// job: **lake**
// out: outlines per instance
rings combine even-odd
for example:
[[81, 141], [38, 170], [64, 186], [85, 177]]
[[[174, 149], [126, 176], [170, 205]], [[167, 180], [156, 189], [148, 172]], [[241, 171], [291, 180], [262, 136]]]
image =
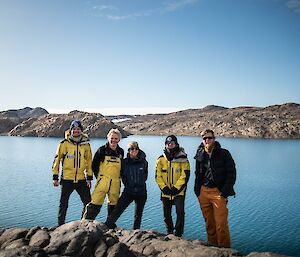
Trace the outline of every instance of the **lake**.
[[[300, 256], [300, 202], [298, 198], [300, 194], [300, 140], [233, 139], [227, 138], [217, 138], [223, 147], [229, 150], [235, 160], [237, 168], [237, 181], [235, 186], [236, 196], [229, 199], [229, 222], [232, 241], [232, 247], [244, 254], [254, 251], [269, 251], [292, 256]], [[1, 136], [0, 141], [0, 197], [1, 201], [0, 222], [0, 228], [19, 227], [44, 226], [48, 227], [56, 225], [60, 188], [53, 188], [51, 168], [54, 156], [60, 138], [35, 138], [9, 137]], [[155, 162], [157, 158], [163, 151], [165, 137], [157, 136], [131, 136], [121, 140], [120, 146], [126, 149], [129, 141], [138, 141], [141, 149], [145, 151], [149, 165], [149, 177], [147, 182], [148, 198], [145, 208], [141, 228], [146, 230], [151, 229], [165, 233], [159, 189], [155, 181]], [[193, 158], [201, 139], [200, 137], [178, 137], [179, 143], [186, 149], [191, 165], [191, 175], [188, 185], [186, 200], [186, 216], [184, 238], [206, 240], [205, 226], [198, 202], [193, 191], [195, 162]], [[81, 201], [75, 191], [70, 199], [66, 222], [79, 219], [81, 214]], [[133, 205], [131, 205], [118, 221], [117, 225], [131, 230], [133, 220]], [[107, 141], [104, 139], [92, 139], [91, 144], [93, 153]], [[96, 220], [104, 221], [106, 216], [106, 203]]]

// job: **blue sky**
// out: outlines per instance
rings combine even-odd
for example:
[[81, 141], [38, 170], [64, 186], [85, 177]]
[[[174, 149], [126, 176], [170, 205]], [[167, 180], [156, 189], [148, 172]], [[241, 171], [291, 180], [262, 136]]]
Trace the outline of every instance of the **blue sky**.
[[52, 112], [63, 112], [74, 110], [98, 111], [107, 114], [167, 112], [180, 109], [199, 108], [212, 104], [229, 107], [244, 106], [265, 106], [290, 102], [300, 103], [300, 0], [119, 0], [0, 0], [0, 110], [41, 106]]

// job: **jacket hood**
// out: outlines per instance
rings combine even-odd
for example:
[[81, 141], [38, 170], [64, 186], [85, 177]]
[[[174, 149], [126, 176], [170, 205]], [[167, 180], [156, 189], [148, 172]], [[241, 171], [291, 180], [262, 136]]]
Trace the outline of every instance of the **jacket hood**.
[[[87, 134], [82, 133], [82, 138], [80, 142], [78, 143], [89, 142], [90, 140]], [[70, 130], [66, 130], [65, 133], [65, 139], [69, 141], [71, 141], [70, 136], [71, 136], [71, 132]]]
[[127, 158], [125, 159], [130, 159], [136, 161], [144, 161], [146, 159], [146, 155], [145, 152], [140, 149], [139, 148], [138, 156], [137, 154], [137, 159], [132, 159], [129, 157], [129, 153], [127, 153]]
[[183, 147], [179, 147], [177, 151], [173, 153], [168, 151], [167, 151], [166, 147], [164, 150], [164, 154], [165, 158], [166, 158], [170, 161], [174, 160], [185, 159], [187, 158], [187, 154], [185, 152]]

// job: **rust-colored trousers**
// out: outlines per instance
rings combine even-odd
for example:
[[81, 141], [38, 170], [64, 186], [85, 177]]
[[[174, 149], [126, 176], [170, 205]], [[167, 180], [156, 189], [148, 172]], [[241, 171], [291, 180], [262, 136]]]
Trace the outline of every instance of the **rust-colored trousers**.
[[206, 223], [207, 239], [211, 244], [221, 247], [231, 247], [230, 236], [228, 224], [228, 216], [227, 199], [220, 196], [220, 191], [216, 188], [209, 188], [202, 185], [199, 198], [198, 198], [202, 212], [204, 218]]

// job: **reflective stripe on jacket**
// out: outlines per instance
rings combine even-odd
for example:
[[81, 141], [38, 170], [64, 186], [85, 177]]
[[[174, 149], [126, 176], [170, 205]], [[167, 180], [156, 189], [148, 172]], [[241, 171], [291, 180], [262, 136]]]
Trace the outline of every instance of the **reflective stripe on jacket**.
[[86, 180], [84, 179], [93, 180], [92, 165], [92, 154], [88, 136], [83, 134], [82, 139], [79, 143], [74, 142], [70, 140], [70, 132], [66, 131], [65, 135], [65, 139], [59, 145], [57, 149], [55, 157], [52, 168], [53, 178], [58, 180], [60, 161], [62, 165], [62, 179], [67, 180], [71, 180], [76, 183], [80, 180]]

